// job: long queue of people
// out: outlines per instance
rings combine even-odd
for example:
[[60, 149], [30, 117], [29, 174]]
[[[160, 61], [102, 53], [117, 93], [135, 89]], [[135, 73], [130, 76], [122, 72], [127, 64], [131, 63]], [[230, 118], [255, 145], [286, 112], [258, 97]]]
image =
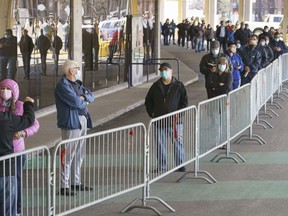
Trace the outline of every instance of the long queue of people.
[[242, 44], [240, 40], [230, 41], [227, 45], [227, 50], [221, 49], [221, 42], [217, 40], [211, 41], [211, 51], [202, 57], [200, 64], [200, 72], [205, 75], [205, 85], [208, 98], [211, 98], [222, 94], [226, 94], [231, 91], [245, 84], [250, 83], [253, 78], [258, 72], [258, 71], [267, 66], [281, 55], [288, 52], [288, 50], [284, 42], [280, 38], [280, 34], [276, 31], [273, 35], [268, 35], [264, 33], [259, 36], [253, 35], [249, 38], [246, 44]]

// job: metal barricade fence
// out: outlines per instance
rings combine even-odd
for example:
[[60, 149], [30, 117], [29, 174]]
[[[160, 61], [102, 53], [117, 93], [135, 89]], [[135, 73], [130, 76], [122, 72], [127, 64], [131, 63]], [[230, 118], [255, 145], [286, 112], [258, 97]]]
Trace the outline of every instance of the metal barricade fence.
[[251, 103], [250, 98], [251, 91], [250, 87], [250, 83], [232, 91], [228, 94], [228, 98], [230, 111], [229, 113], [230, 119], [229, 118], [230, 124], [230, 133], [229, 137], [230, 141], [250, 127], [251, 123], [250, 110]]
[[155, 208], [151, 206], [147, 206], [146, 203], [149, 200], [157, 200], [172, 212], [176, 211], [161, 199], [150, 195], [150, 184], [190, 163], [196, 160], [195, 144], [196, 140], [196, 122], [197, 110], [195, 106], [191, 106], [153, 119], [149, 123], [147, 134], [147, 166], [145, 174], [148, 177], [143, 196], [143, 206], [133, 206], [137, 199], [127, 206], [122, 212], [126, 212], [138, 207], [144, 207], [152, 210], [158, 215], [162, 214]]
[[282, 66], [281, 66], [282, 68], [282, 72], [281, 70], [282, 74], [282, 83], [287, 81], [288, 79], [288, 53], [284, 53], [286, 54], [281, 55], [282, 62]]
[[50, 154], [49, 150], [45, 145], [20, 152], [0, 157], [1, 177], [0, 191], [1, 211], [4, 209], [4, 213], [0, 211], [0, 215], [7, 216], [19, 214], [23, 216], [40, 215], [47, 216], [51, 215], [51, 211], [50, 172]]
[[[144, 174], [146, 161], [145, 156], [146, 128], [142, 123], [138, 123], [110, 130], [95, 133], [77, 138], [64, 140], [59, 143], [55, 148], [53, 163], [54, 182], [53, 193], [53, 204], [54, 208], [53, 215], [66, 215], [79, 210], [100, 202], [117, 196], [139, 188], [144, 188], [145, 178]], [[61, 179], [61, 175], [66, 175], [65, 179], [69, 179], [69, 188], [74, 187], [72, 184], [74, 176], [73, 172], [76, 168], [76, 163], [75, 159], [81, 160], [82, 159], [74, 157], [82, 157], [83, 161], [81, 167], [81, 184], [85, 185], [87, 189], [83, 191], [79, 190], [75, 196], [61, 196], [61, 187], [63, 187]], [[70, 163], [71, 173], [67, 168]], [[82, 139], [83, 143], [79, 143]]]
[[204, 101], [200, 102], [198, 105], [198, 109], [199, 115], [198, 114], [199, 121], [198, 119], [199, 125], [199, 141], [197, 142], [199, 151], [199, 159], [203, 157], [218, 148], [225, 145], [228, 139], [227, 134], [227, 126], [228, 128], [227, 119], [227, 95], [223, 95]]
[[153, 119], [149, 123], [148, 130], [148, 136], [147, 140], [149, 147], [149, 169], [150, 183], [152, 183], [174, 171], [191, 162], [196, 159], [195, 154], [196, 130], [196, 118], [197, 110], [195, 106], [191, 106]]

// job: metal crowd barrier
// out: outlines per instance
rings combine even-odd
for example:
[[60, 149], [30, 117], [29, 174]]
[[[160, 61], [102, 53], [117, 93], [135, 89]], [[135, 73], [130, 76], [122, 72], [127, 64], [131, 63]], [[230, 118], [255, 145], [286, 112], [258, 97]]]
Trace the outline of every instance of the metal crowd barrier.
[[[40, 215], [49, 216], [51, 212], [51, 197], [50, 186], [51, 182], [50, 173], [50, 154], [49, 149], [45, 146], [41, 146], [13, 154], [0, 157], [1, 173], [6, 173], [6, 176], [1, 176], [2, 180], [0, 199], [2, 199], [0, 205], [2, 205], [1, 209], [9, 208], [10, 212], [0, 212], [0, 215], [9, 216], [17, 213], [23, 216]], [[21, 203], [21, 205], [17, 207], [17, 203]]]
[[[144, 188], [145, 178], [144, 173], [146, 165], [145, 150], [146, 129], [143, 124], [139, 123], [92, 134], [77, 138], [62, 141], [56, 146], [54, 156], [53, 165], [54, 181], [53, 194], [53, 215], [66, 215], [103, 201], [120, 195], [139, 188]], [[84, 157], [81, 168], [81, 184], [93, 189], [88, 191], [77, 191], [77, 196], [60, 196], [61, 184], [61, 175], [62, 167], [65, 163], [66, 158], [75, 153], [78, 140], [83, 140], [87, 148], [83, 152]], [[69, 185], [71, 189], [71, 171], [69, 177], [70, 181]], [[73, 162], [70, 169], [73, 169]]]
[[[150, 193], [150, 184], [151, 184], [184, 166], [196, 160], [195, 144], [196, 140], [196, 120], [197, 110], [195, 106], [191, 106], [153, 119], [149, 122], [147, 133], [147, 166], [145, 174], [148, 177], [143, 196], [143, 207], [153, 210], [158, 215], [162, 214], [155, 208], [151, 206], [146, 206], [146, 202], [150, 200], [154, 200], [158, 201], [171, 211], [176, 211], [160, 198], [151, 196]], [[134, 206], [134, 203], [141, 199], [136, 199], [121, 212], [126, 212], [138, 207], [140, 206]]]
[[[288, 77], [288, 55], [283, 55], [281, 59], [261, 71], [252, 79], [251, 83], [232, 91], [227, 95], [222, 95], [199, 103], [198, 108], [191, 106], [151, 120], [147, 132], [144, 124], [138, 123], [62, 141], [56, 146], [53, 155], [53, 170], [50, 169], [50, 155], [48, 147], [40, 147], [9, 155], [0, 158], [1, 167], [4, 168], [3, 163], [8, 163], [7, 176], [13, 176], [13, 172], [20, 165], [22, 169], [21, 176], [21, 196], [17, 193], [9, 198], [9, 203], [10, 210], [16, 210], [16, 206], [11, 204], [21, 197], [22, 202], [21, 215], [65, 215], [75, 212], [95, 204], [137, 189], [142, 189], [142, 195], [121, 211], [128, 212], [135, 208], [141, 208], [153, 210], [157, 215], [162, 215], [155, 207], [147, 205], [147, 201], [152, 200], [158, 201], [171, 211], [176, 211], [160, 198], [151, 196], [150, 184], [151, 184], [193, 162], [195, 170], [186, 172], [178, 179], [178, 183], [186, 178], [189, 173], [195, 173], [191, 178], [201, 178], [210, 183], [218, 182], [210, 173], [200, 170], [200, 159], [226, 145], [226, 155], [218, 159], [217, 162], [223, 159], [231, 159], [238, 163], [236, 158], [230, 155], [236, 155], [244, 162], [246, 161], [237, 153], [231, 151], [230, 142], [249, 128], [249, 134], [240, 136], [235, 143], [239, 143], [244, 140], [255, 140], [262, 144], [266, 142], [257, 135], [253, 134], [252, 127], [255, 119], [259, 118], [259, 112], [279, 89], [286, 91], [282, 86]], [[63, 168], [70, 156], [75, 153], [81, 139], [85, 148], [82, 149], [83, 160], [81, 168], [81, 183], [93, 190], [77, 191], [77, 196], [61, 196], [61, 177]], [[4, 193], [13, 188], [18, 181], [9, 177], [8, 185], [4, 187]], [[14, 162], [17, 158], [21, 160], [24, 156], [28, 159], [18, 165]], [[211, 161], [216, 160], [220, 155], [216, 155]], [[202, 172], [207, 176], [199, 176]], [[135, 205], [139, 201], [143, 202], [139, 205]], [[71, 169], [75, 168], [72, 161]], [[70, 181], [72, 176], [70, 171], [69, 176]], [[2, 194], [2, 198], [8, 198]], [[71, 189], [71, 180], [69, 185]]]

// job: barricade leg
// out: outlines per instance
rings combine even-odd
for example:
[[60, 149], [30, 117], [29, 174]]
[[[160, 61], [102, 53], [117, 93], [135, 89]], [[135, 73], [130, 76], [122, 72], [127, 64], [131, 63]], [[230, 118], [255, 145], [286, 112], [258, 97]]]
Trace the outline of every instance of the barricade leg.
[[252, 125], [251, 125], [249, 129], [249, 134], [247, 135], [243, 135], [238, 138], [235, 142], [236, 144], [240, 144], [243, 141], [256, 141], [260, 144], [262, 144], [260, 145], [266, 144], [266, 143], [263, 138], [262, 139], [259, 135], [253, 134]]
[[[218, 163], [219, 162], [221, 161], [219, 160], [228, 159], [232, 160], [236, 163], [239, 163], [239, 161], [234, 157], [230, 155], [234, 155], [238, 157], [242, 162], [246, 162], [245, 160], [239, 153], [235, 152], [231, 152], [231, 145], [230, 141], [228, 141], [226, 151], [223, 153], [219, 153], [213, 157], [210, 161], [210, 162], [214, 162], [214, 161]], [[219, 158], [218, 157], [222, 155], [225, 155]]]

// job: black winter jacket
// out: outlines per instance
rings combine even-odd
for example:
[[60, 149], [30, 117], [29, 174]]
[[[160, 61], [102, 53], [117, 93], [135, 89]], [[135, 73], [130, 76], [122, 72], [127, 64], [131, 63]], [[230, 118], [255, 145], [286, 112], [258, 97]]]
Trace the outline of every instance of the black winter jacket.
[[161, 78], [154, 83], [153, 84], [149, 90], [146, 96], [145, 101], [146, 110], [149, 116], [153, 118], [167, 114], [177, 110], [179, 110], [188, 106], [188, 102], [187, 93], [185, 88], [182, 82], [178, 81], [174, 76], [173, 78], [166, 96], [164, 94], [164, 85]]
[[[6, 155], [14, 153], [13, 144], [13, 137], [14, 133], [25, 129], [29, 127], [34, 123], [35, 119], [35, 117], [33, 109], [33, 104], [30, 102], [25, 102], [23, 106], [24, 106], [24, 112], [22, 116], [18, 116], [14, 114], [11, 112], [0, 112], [0, 126], [1, 124], [0, 131], [0, 157]], [[12, 168], [15, 168], [14, 162], [15, 164], [14, 158], [12, 161], [11, 159], [11, 164], [8, 162], [5, 163], [5, 173], [3, 173], [3, 161], [0, 162], [0, 176], [6, 176], [10, 175], [9, 170], [9, 166], [10, 164]], [[14, 175], [14, 169], [11, 170], [11, 175]]]

